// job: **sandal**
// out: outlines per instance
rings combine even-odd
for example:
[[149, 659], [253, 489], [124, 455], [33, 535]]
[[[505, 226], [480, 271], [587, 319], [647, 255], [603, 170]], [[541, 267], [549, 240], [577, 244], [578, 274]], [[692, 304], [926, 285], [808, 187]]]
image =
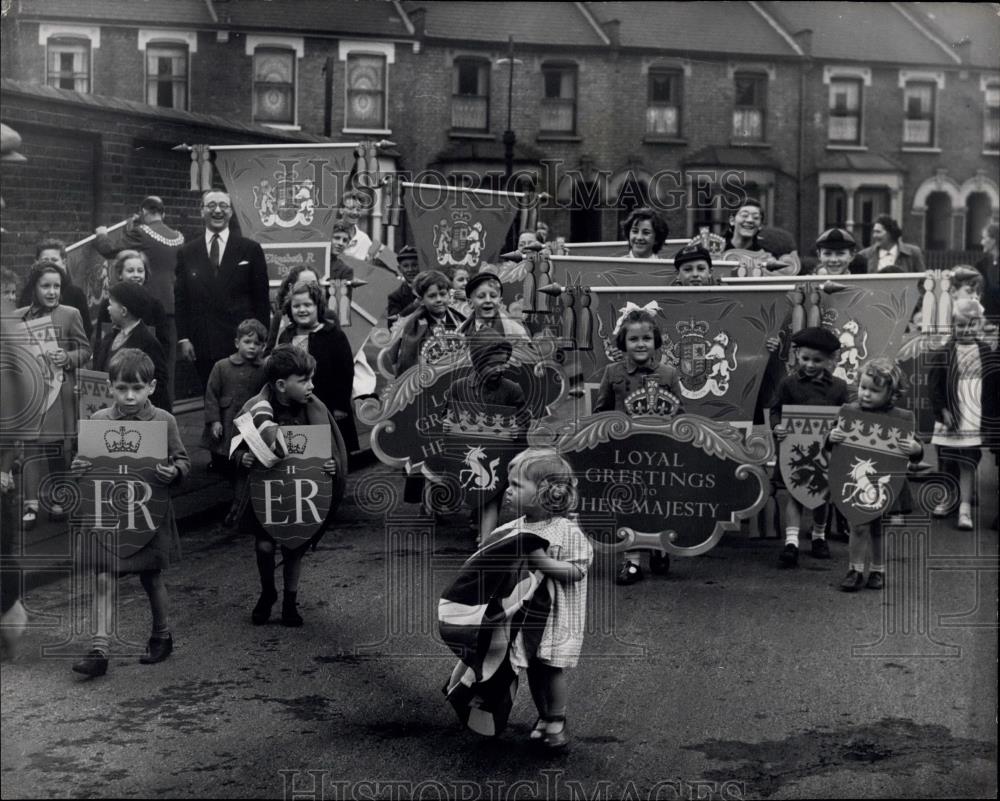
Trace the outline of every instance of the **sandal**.
[[557, 732], [550, 732], [546, 729], [542, 738], [542, 743], [544, 747], [550, 750], [561, 750], [567, 747], [570, 741], [568, 730], [568, 726], [565, 721], [565, 717], [561, 716], [554, 716], [549, 718], [547, 722], [562, 722], [564, 726]]
[[970, 514], [966, 513], [959, 513], [957, 521], [957, 529], [965, 531], [970, 531], [974, 529], [973, 521]]
[[24, 509], [22, 517], [22, 523], [25, 530], [30, 530], [34, 528], [37, 522], [38, 512], [36, 508], [28, 507]]
[[529, 735], [529, 739], [533, 741], [540, 741], [544, 739], [547, 725], [547, 720], [543, 717], [539, 716], [536, 721]]

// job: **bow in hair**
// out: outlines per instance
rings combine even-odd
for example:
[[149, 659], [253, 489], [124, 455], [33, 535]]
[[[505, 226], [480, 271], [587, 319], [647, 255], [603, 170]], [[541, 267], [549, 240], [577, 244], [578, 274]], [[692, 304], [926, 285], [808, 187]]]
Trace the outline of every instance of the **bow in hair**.
[[631, 302], [626, 302], [625, 306], [620, 309], [620, 315], [615, 325], [614, 332], [617, 334], [629, 314], [634, 311], [645, 311], [654, 317], [662, 311], [655, 300], [641, 306]]

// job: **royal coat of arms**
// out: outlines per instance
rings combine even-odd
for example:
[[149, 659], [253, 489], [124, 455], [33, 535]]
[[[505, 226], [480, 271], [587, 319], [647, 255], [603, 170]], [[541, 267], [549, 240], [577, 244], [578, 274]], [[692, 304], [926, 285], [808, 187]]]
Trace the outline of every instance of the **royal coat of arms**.
[[850, 385], [857, 385], [859, 378], [859, 370], [861, 366], [868, 357], [868, 333], [857, 319], [849, 319], [839, 326], [835, 324], [836, 311], [832, 310], [826, 313], [824, 320], [837, 336], [840, 342], [840, 347], [838, 363], [834, 369], [834, 375], [844, 380]]
[[314, 186], [311, 179], [298, 179], [295, 172], [287, 174], [283, 171], [274, 172], [274, 184], [268, 179], [262, 179], [258, 185], [253, 187], [254, 206], [259, 216], [261, 224], [266, 227], [278, 226], [282, 228], [292, 228], [298, 226], [307, 226], [312, 224], [315, 212]]
[[911, 411], [898, 418], [888, 418], [884, 415], [844, 407], [839, 414], [837, 425], [847, 433], [845, 441], [833, 447], [829, 464], [829, 482], [832, 501], [852, 525], [862, 525], [880, 517], [890, 510], [895, 499], [899, 498], [904, 485], [908, 463], [908, 456], [903, 449], [904, 443], [913, 436], [914, 420]]
[[709, 322], [691, 320], [677, 322], [676, 329], [680, 336], [679, 341], [664, 344], [669, 361], [677, 367], [680, 373], [681, 391], [685, 398], [698, 399], [711, 394], [721, 397], [728, 392], [732, 374], [738, 367], [737, 355], [738, 345], [725, 330], [711, 334]]
[[442, 267], [463, 267], [474, 268], [479, 265], [482, 251], [486, 244], [486, 233], [481, 222], [477, 221], [470, 224], [471, 216], [468, 212], [456, 211], [451, 214], [451, 221], [444, 217], [434, 227], [434, 244], [437, 262]]

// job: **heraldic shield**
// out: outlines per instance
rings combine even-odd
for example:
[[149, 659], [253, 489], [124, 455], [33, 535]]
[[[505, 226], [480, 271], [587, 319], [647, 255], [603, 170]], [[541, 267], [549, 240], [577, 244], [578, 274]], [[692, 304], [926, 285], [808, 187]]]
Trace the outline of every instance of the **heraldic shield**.
[[[163, 421], [81, 420], [79, 424], [79, 456], [89, 460], [92, 466], [78, 480], [79, 500], [72, 512], [73, 523], [84, 530], [102, 534], [98, 539], [101, 544], [120, 558], [130, 557], [149, 544], [166, 518], [169, 501], [169, 489], [156, 476], [156, 465], [167, 460], [167, 423]], [[115, 536], [107, 537], [109, 531], [117, 532]]]
[[909, 458], [902, 448], [903, 444], [913, 435], [914, 419], [911, 411], [897, 419], [888, 419], [885, 415], [844, 408], [839, 414], [837, 425], [847, 433], [845, 441], [833, 447], [829, 464], [829, 480], [831, 499], [851, 525], [862, 525], [880, 517], [892, 508], [904, 485]]
[[840, 406], [817, 406], [785, 405], [782, 409], [782, 423], [787, 433], [779, 448], [778, 460], [781, 476], [790, 495], [806, 509], [814, 509], [826, 502], [829, 496], [828, 471], [828, 461], [823, 446], [827, 433], [833, 428], [840, 410]]
[[427, 457], [423, 471], [446, 488], [446, 507], [455, 508], [464, 503], [473, 508], [477, 508], [494, 499], [506, 488], [506, 479], [509, 465], [514, 456], [527, 447], [526, 434], [527, 415], [512, 406], [489, 404], [459, 403], [453, 402], [448, 408], [443, 424], [443, 450]]
[[334, 477], [323, 470], [323, 463], [332, 457], [331, 427], [323, 425], [281, 426], [288, 454], [271, 468], [250, 471], [250, 498], [255, 515], [262, 526], [279, 544], [291, 549], [300, 547], [308, 542], [323, 528], [333, 503]]

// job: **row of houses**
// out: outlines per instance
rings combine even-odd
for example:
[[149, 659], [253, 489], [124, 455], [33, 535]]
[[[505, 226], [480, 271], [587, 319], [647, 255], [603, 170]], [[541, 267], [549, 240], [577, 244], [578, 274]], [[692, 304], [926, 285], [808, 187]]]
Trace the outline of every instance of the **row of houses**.
[[[1000, 5], [987, 3], [685, 2], [435, 2], [401, 0], [13, 0], [2, 19], [4, 119], [59, 139], [60, 112], [99, 138], [95, 161], [136, 166], [154, 150], [167, 162], [170, 145], [155, 129], [214, 128], [210, 141], [316, 141], [391, 140], [383, 170], [440, 173], [449, 180], [489, 187], [504, 186], [509, 145], [517, 189], [530, 185], [552, 196], [541, 216], [571, 241], [616, 239], [623, 216], [638, 203], [659, 205], [675, 235], [724, 226], [733, 200], [742, 192], [762, 200], [769, 223], [791, 230], [805, 250], [821, 228], [843, 223], [867, 243], [872, 223], [883, 212], [900, 219], [907, 239], [935, 253], [975, 250], [983, 226], [1000, 213]], [[147, 126], [132, 151], [92, 119], [114, 113], [165, 121]], [[134, 202], [110, 185], [94, 199], [94, 218], [108, 219]]]

